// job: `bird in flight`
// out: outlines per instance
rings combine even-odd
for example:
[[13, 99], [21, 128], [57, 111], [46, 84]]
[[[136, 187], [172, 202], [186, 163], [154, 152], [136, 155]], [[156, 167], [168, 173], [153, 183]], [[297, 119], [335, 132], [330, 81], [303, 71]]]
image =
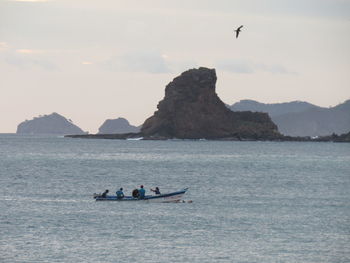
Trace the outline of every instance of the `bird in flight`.
[[234, 30], [236, 33], [236, 37], [237, 39], [240, 32], [241, 32], [241, 28], [244, 26], [242, 25], [239, 27], [235, 30]]

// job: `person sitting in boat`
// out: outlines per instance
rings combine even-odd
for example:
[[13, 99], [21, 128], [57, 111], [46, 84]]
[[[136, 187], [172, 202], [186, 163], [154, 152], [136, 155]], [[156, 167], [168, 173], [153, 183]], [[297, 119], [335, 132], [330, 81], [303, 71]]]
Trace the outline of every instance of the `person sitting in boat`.
[[154, 188], [156, 189], [149, 189], [157, 195], [160, 195], [161, 194], [160, 191], [159, 187]]
[[123, 188], [120, 188], [116, 193], [117, 199], [121, 199], [124, 198]]
[[107, 196], [108, 191], [109, 192], [108, 188], [106, 191], [105, 189], [105, 193], [104, 191], [101, 196], [102, 198], [106, 198]]
[[138, 189], [134, 189], [132, 192], [132, 196], [135, 198], [139, 198], [139, 193]]
[[139, 193], [139, 199], [144, 199], [145, 197], [145, 192], [146, 192], [143, 186], [144, 185], [141, 185], [139, 191], [138, 189]]

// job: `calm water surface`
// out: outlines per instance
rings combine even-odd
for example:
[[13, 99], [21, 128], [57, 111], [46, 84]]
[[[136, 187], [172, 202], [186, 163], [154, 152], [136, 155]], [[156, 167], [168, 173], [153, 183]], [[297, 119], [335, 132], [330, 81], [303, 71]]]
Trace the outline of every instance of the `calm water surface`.
[[[350, 262], [350, 145], [331, 143], [217, 142], [209, 141], [134, 141], [70, 139], [66, 138], [0, 135], [0, 262], [260, 262]], [[91, 194], [109, 189], [114, 192], [122, 186], [127, 194], [142, 183], [147, 189], [157, 186], [164, 192], [190, 187], [185, 199], [194, 203], [164, 204], [153, 204], [138, 202], [94, 202]]]

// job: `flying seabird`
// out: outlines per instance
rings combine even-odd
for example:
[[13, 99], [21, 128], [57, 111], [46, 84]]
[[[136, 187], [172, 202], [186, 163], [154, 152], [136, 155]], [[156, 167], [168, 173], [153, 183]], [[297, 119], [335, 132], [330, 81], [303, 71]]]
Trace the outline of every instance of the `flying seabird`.
[[236, 37], [237, 39], [240, 32], [241, 32], [241, 28], [244, 26], [242, 25], [239, 27], [235, 30], [234, 30], [236, 33]]

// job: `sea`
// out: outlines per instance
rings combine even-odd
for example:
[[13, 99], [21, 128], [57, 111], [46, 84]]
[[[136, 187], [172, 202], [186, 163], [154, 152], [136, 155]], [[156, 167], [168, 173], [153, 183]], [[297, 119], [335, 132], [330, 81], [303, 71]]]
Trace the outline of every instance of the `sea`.
[[[252, 142], [189, 140], [150, 141], [132, 140], [75, 139], [53, 136], [23, 136], [11, 134], [0, 134], [0, 262], [192, 262], [245, 262], [249, 263], [294, 262], [316, 263], [329, 262], [350, 262], [350, 144], [325, 142]], [[92, 195], [108, 189], [113, 193], [122, 186], [126, 195], [143, 184], [148, 192], [157, 185], [163, 193], [189, 188], [182, 203], [112, 202], [96, 202]]]

